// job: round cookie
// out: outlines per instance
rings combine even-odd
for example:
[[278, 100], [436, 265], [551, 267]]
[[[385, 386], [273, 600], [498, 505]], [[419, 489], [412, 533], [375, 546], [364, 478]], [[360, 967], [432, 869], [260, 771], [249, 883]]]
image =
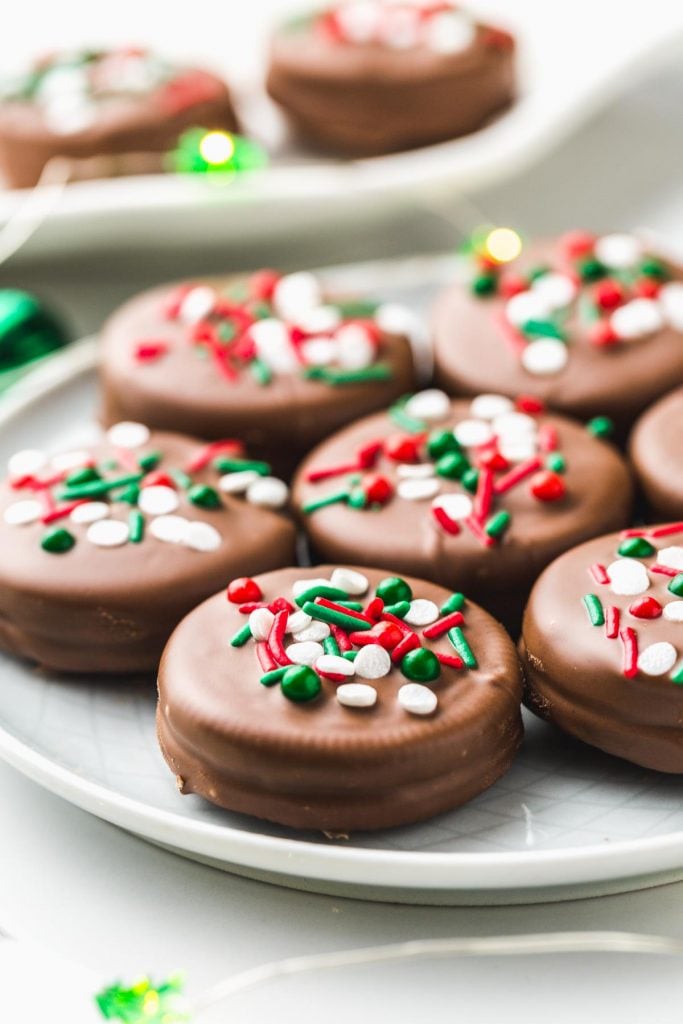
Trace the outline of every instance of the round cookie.
[[683, 422], [683, 387], [659, 401], [638, 420], [629, 441], [629, 454], [638, 481], [645, 495], [649, 517], [655, 520], [683, 519], [683, 452], [681, 448], [681, 426]]
[[[629, 522], [632, 489], [627, 467], [611, 445], [595, 437], [577, 423], [554, 415], [522, 411], [503, 395], [491, 395], [451, 402], [442, 391], [420, 392], [383, 413], [365, 419], [338, 433], [316, 449], [298, 470], [293, 489], [293, 503], [317, 555], [328, 560], [361, 561], [421, 576], [463, 591], [516, 631], [527, 594], [542, 569], [569, 546]], [[537, 403], [521, 402], [521, 409], [537, 408]]]
[[511, 103], [515, 95], [514, 40], [507, 32], [479, 23], [464, 10], [443, 2], [399, 2], [375, 3], [361, 0], [340, 4], [284, 25], [272, 40], [267, 86], [271, 96], [281, 105], [298, 136], [316, 146], [346, 156], [372, 156], [448, 140], [476, 130]]
[[158, 429], [173, 428], [202, 438], [241, 437], [253, 455], [271, 462], [286, 475], [315, 443], [352, 419], [383, 407], [415, 385], [413, 357], [407, 333], [414, 330], [414, 317], [404, 308], [327, 295], [316, 276], [305, 272], [281, 276], [269, 270], [248, 276], [162, 287], [137, 296], [112, 315], [103, 328], [101, 373], [104, 420], [141, 419]]
[[522, 649], [527, 685], [527, 702], [534, 712], [585, 742], [644, 767], [672, 773], [683, 773], [683, 524], [632, 530], [595, 539], [564, 554], [548, 567], [534, 587], [524, 618]]
[[437, 299], [432, 319], [437, 380], [444, 389], [453, 395], [473, 395], [490, 390], [513, 396], [527, 392], [538, 396], [551, 408], [584, 420], [604, 414], [614, 421], [620, 436], [624, 436], [639, 413], [683, 376], [683, 274], [680, 268], [651, 252], [647, 244], [634, 235], [615, 234], [598, 237], [574, 231], [551, 242], [533, 244], [514, 261], [498, 266], [488, 252], [486, 242], [476, 242], [465, 262], [469, 284], [454, 284]]
[[163, 655], [159, 673], [158, 739], [182, 793], [196, 793], [221, 806], [293, 827], [344, 832], [388, 827], [424, 819], [466, 802], [497, 780], [509, 767], [522, 738], [520, 668], [514, 647], [504, 630], [487, 613], [460, 595], [412, 578], [387, 577], [378, 570], [318, 566], [312, 569], [284, 569], [232, 586], [195, 609], [175, 630]]
[[74, 160], [72, 177], [104, 177], [120, 174], [163, 170], [162, 155], [173, 148], [181, 132], [192, 126], [236, 131], [237, 124], [228, 88], [222, 80], [205, 70], [175, 66], [144, 49], [124, 48], [110, 51], [88, 50], [50, 54], [0, 94], [0, 169], [11, 187], [33, 187], [50, 159], [59, 155]]
[[273, 510], [287, 501], [287, 487], [257, 466], [258, 478], [249, 478], [256, 471], [235, 442], [206, 446], [174, 434], [152, 433], [138, 422], [113, 425], [103, 443], [52, 456], [31, 448], [10, 458], [7, 478], [0, 487], [0, 648], [58, 671], [122, 673], [154, 670], [169, 633], [185, 614], [237, 573], [251, 573], [291, 562], [294, 549], [293, 524]]

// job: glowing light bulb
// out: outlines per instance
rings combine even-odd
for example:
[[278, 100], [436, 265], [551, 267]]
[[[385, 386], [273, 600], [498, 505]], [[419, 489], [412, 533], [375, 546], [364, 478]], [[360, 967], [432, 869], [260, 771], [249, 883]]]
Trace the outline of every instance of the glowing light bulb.
[[486, 254], [497, 263], [507, 263], [517, 258], [522, 250], [522, 241], [519, 235], [512, 228], [494, 228], [486, 237], [485, 246]]
[[235, 150], [235, 144], [231, 135], [221, 131], [211, 131], [204, 135], [199, 144], [199, 151], [203, 159], [210, 165], [221, 165], [227, 162], [233, 157]]

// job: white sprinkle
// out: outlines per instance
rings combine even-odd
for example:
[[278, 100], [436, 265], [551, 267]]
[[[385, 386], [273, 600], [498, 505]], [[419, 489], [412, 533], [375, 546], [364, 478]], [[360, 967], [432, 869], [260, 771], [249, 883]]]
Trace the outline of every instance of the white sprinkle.
[[438, 507], [442, 508], [449, 518], [455, 521], [461, 521], [465, 519], [472, 513], [473, 505], [472, 499], [467, 494], [453, 493], [450, 493], [437, 496], [433, 502], [433, 507]]
[[400, 498], [410, 501], [418, 501], [430, 499], [434, 497], [439, 491], [441, 486], [441, 480], [433, 476], [426, 479], [407, 479], [399, 480], [397, 487], [397, 493]]
[[301, 353], [306, 363], [313, 366], [327, 366], [333, 363], [337, 359], [338, 353], [338, 348], [336, 343], [332, 338], [324, 337], [315, 337], [304, 341], [301, 345]]
[[[194, 550], [205, 552], [209, 552], [217, 549], [220, 545], [222, 541], [221, 534], [211, 525], [205, 522], [199, 521], [190, 521], [187, 525], [186, 533], [183, 542], [186, 546]], [[152, 523], [157, 522], [158, 518], [152, 521]]]
[[515, 440], [525, 438], [534, 437], [537, 432], [537, 422], [533, 417], [524, 413], [516, 412], [510, 412], [496, 417], [493, 422], [493, 429], [498, 438], [504, 438], [508, 440]]
[[342, 327], [336, 332], [335, 337], [338, 347], [338, 361], [340, 366], [348, 370], [364, 369], [372, 364], [376, 355], [376, 348], [366, 328], [358, 324], [349, 324]]
[[674, 666], [678, 657], [675, 647], [670, 643], [665, 641], [654, 643], [642, 650], [638, 658], [638, 669], [645, 674], [652, 676], [662, 675], [670, 671]]
[[670, 568], [683, 571], [683, 547], [679, 546], [671, 546], [659, 550], [657, 556], [657, 562]]
[[179, 499], [176, 491], [171, 487], [163, 485], [142, 487], [139, 494], [138, 503], [139, 509], [147, 514], [155, 516], [168, 514], [176, 511], [179, 506]]
[[75, 523], [88, 524], [108, 517], [110, 512], [110, 507], [106, 502], [92, 501], [76, 506], [70, 514], [71, 521]]
[[650, 580], [646, 567], [639, 561], [632, 558], [620, 558], [611, 563], [606, 569], [612, 591], [616, 594], [625, 595], [637, 595], [643, 593], [649, 588]]
[[248, 619], [249, 627], [253, 638], [258, 641], [263, 641], [267, 639], [272, 628], [275, 616], [268, 608], [259, 608], [251, 612]]
[[391, 669], [391, 660], [389, 654], [385, 648], [378, 644], [369, 644], [361, 648], [353, 663], [356, 675], [366, 679], [377, 679], [388, 675]]
[[13, 454], [8, 461], [8, 470], [9, 476], [16, 479], [27, 476], [31, 476], [40, 471], [47, 463], [47, 457], [44, 452], [36, 449], [26, 449]]
[[272, 318], [256, 321], [249, 329], [249, 334], [254, 343], [258, 355], [275, 374], [286, 374], [295, 372], [299, 365], [295, 352], [291, 343], [289, 331], [286, 324], [280, 320]]
[[312, 617], [302, 610], [299, 610], [289, 614], [286, 626], [286, 632], [295, 633], [304, 629], [313, 621]]
[[420, 321], [416, 314], [411, 310], [399, 304], [388, 303], [379, 307], [375, 315], [375, 322], [381, 331], [388, 334], [411, 338], [420, 335]]
[[94, 522], [89, 526], [86, 534], [88, 541], [97, 546], [106, 548], [121, 546], [127, 542], [129, 535], [129, 529], [126, 523], [118, 520], [108, 519], [102, 519]]
[[66, 95], [52, 100], [43, 106], [43, 115], [46, 125], [54, 132], [60, 135], [67, 135], [81, 131], [91, 126], [96, 119], [96, 106], [84, 96]]
[[664, 315], [669, 324], [675, 329], [679, 331], [683, 331], [683, 284], [679, 282], [669, 282], [662, 287], [658, 296]]
[[434, 712], [438, 704], [438, 697], [430, 688], [418, 683], [409, 683], [400, 687], [397, 695], [399, 703], [404, 710], [414, 715], [428, 715]]
[[41, 502], [31, 499], [26, 499], [14, 503], [10, 505], [4, 510], [3, 517], [5, 522], [10, 525], [26, 525], [34, 522], [40, 519], [43, 509]]
[[136, 422], [122, 421], [112, 426], [106, 433], [107, 440], [115, 447], [131, 450], [136, 449], [146, 444], [150, 438], [150, 430], [144, 425]]
[[377, 28], [379, 19], [379, 8], [375, 2], [366, 2], [359, 0], [359, 2], [352, 2], [341, 5], [336, 13], [336, 18], [345, 39], [352, 43], [362, 44], [370, 42], [373, 38]]
[[453, 428], [453, 434], [458, 442], [465, 447], [476, 447], [486, 444], [492, 440], [493, 436], [493, 431], [489, 423], [483, 420], [475, 419], [464, 419]]
[[404, 617], [404, 621], [411, 625], [418, 626], [425, 626], [435, 621], [439, 618], [439, 609], [435, 603], [426, 599], [416, 599], [411, 601], [409, 611]]
[[353, 662], [344, 658], [340, 655], [328, 654], [324, 654], [315, 662], [315, 667], [322, 672], [325, 672], [352, 677], [355, 673]]
[[644, 298], [638, 298], [627, 303], [614, 311], [611, 316], [610, 321], [611, 327], [619, 338], [623, 340], [634, 340], [661, 330], [664, 325], [664, 317], [658, 301]]
[[408, 463], [399, 463], [396, 468], [397, 476], [402, 479], [426, 479], [435, 476], [435, 467], [433, 463], [414, 464]]
[[295, 599], [299, 597], [304, 592], [310, 588], [322, 586], [330, 586], [331, 582], [330, 579], [324, 578], [312, 578], [308, 579], [303, 579], [295, 581], [292, 585], [292, 593]]
[[71, 470], [85, 466], [91, 463], [91, 456], [89, 452], [83, 450], [81, 451], [73, 451], [64, 453], [60, 453], [51, 457], [50, 462], [53, 469], [58, 472], [67, 472]]
[[275, 477], [265, 475], [249, 485], [246, 494], [247, 500], [251, 503], [259, 506], [276, 509], [283, 507], [287, 503], [289, 496], [289, 489], [283, 481]]
[[499, 453], [509, 462], [516, 462], [525, 461], [537, 455], [537, 445], [535, 437], [527, 436], [528, 437], [521, 436], [518, 438], [509, 438], [504, 437], [499, 440], [498, 449]]
[[510, 399], [503, 395], [486, 393], [479, 395], [473, 399], [470, 405], [470, 415], [476, 419], [487, 420], [494, 420], [514, 411], [514, 404]]
[[376, 689], [368, 684], [356, 683], [346, 683], [339, 685], [336, 691], [337, 700], [344, 706], [354, 708], [365, 708], [374, 706], [377, 700], [377, 693]]
[[259, 473], [254, 470], [240, 470], [221, 476], [218, 482], [219, 489], [224, 493], [235, 494], [245, 493], [250, 485], [259, 479]]
[[340, 324], [342, 319], [339, 310], [334, 307], [327, 305], [305, 310], [296, 318], [296, 325], [308, 334], [315, 335], [328, 333], [334, 331]]
[[189, 522], [185, 517], [174, 515], [167, 515], [154, 518], [149, 524], [147, 529], [150, 534], [157, 539], [164, 542], [179, 544], [184, 543], [188, 534]]
[[335, 568], [331, 575], [330, 582], [332, 585], [344, 591], [351, 596], [360, 596], [365, 594], [369, 587], [369, 579], [361, 573], [354, 570], [343, 567]]
[[663, 611], [663, 616], [668, 620], [674, 622], [683, 622], [683, 601], [671, 601], [664, 606]]
[[624, 233], [615, 233], [603, 236], [596, 241], [595, 248], [595, 256], [602, 263], [611, 269], [626, 269], [631, 267], [643, 257], [643, 248], [639, 239], [632, 235]]
[[319, 281], [313, 274], [306, 272], [298, 272], [281, 277], [275, 288], [273, 299], [274, 308], [280, 317], [291, 322], [298, 322], [299, 318], [322, 304], [323, 297]]
[[293, 632], [293, 639], [298, 642], [302, 642], [311, 641], [320, 642], [326, 639], [330, 636], [330, 628], [328, 624], [320, 621], [315, 620], [303, 628]]
[[320, 643], [309, 641], [290, 644], [286, 649], [287, 655], [294, 664], [305, 665], [312, 667], [324, 653], [323, 647]]
[[531, 342], [523, 349], [521, 356], [522, 365], [529, 373], [540, 376], [558, 374], [565, 366], [568, 360], [568, 350], [566, 345], [558, 339], [545, 337]]
[[185, 325], [193, 325], [205, 319], [213, 310], [216, 302], [216, 293], [209, 285], [200, 285], [191, 289], [184, 298], [179, 308], [179, 318]]
[[542, 293], [532, 290], [528, 290], [519, 293], [508, 300], [505, 307], [505, 313], [509, 322], [515, 326], [520, 327], [531, 320], [542, 320], [548, 317], [551, 310]]
[[430, 423], [440, 422], [449, 416], [451, 409], [450, 397], [443, 391], [436, 389], [427, 389], [411, 396], [404, 407], [406, 414], [416, 419]]
[[409, 8], [397, 7], [386, 9], [379, 23], [378, 30], [380, 42], [391, 49], [402, 50], [410, 49], [416, 46], [419, 40], [420, 24], [418, 12]]
[[532, 292], [540, 297], [551, 310], [563, 309], [570, 305], [577, 293], [577, 286], [572, 278], [564, 274], [556, 273], [546, 273], [535, 279], [532, 285]]
[[451, 54], [461, 52], [469, 47], [473, 42], [476, 34], [476, 30], [470, 19], [456, 12], [443, 12], [428, 19], [425, 26], [424, 33], [426, 45], [434, 52], [444, 54]]

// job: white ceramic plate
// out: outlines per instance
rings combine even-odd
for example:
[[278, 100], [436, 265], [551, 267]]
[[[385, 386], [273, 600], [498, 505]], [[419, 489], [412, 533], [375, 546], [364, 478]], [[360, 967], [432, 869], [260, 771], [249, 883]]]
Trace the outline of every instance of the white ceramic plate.
[[[473, 0], [477, 12], [510, 26], [519, 37], [522, 89], [518, 104], [488, 127], [462, 139], [388, 157], [346, 162], [324, 160], [296, 149], [286, 140], [278, 115], [263, 95], [261, 83], [265, 46], [272, 21], [308, 4], [306, 0], [258, 0], [225, 13], [225, 31], [207, 32], [216, 15], [212, 0], [194, 0], [192, 19], [166, 19], [160, 29], [157, 4], [141, 5], [135, 0], [119, 0], [116, 23], [104, 37], [91, 9], [75, 0], [67, 0], [38, 24], [17, 12], [11, 47], [15, 61], [56, 46], [101, 41], [109, 43], [147, 40], [176, 56], [204, 60], [236, 81], [243, 115], [250, 132], [265, 142], [273, 157], [269, 170], [228, 183], [172, 176], [153, 176], [73, 184], [51, 207], [29, 250], [35, 255], [70, 250], [106, 242], [109, 247], [136, 243], [177, 244], [206, 236], [227, 246], [240, 244], [245, 238], [261, 238], [351, 219], [363, 224], [389, 217], [406, 200], [431, 207], [516, 173], [550, 150], [620, 91], [676, 52], [683, 38], [683, 6], [667, 0], [620, 4], [617, 11], [611, 0], [576, 0], [572, 3], [550, 3], [545, 0], [518, 0], [511, 6], [495, 0]], [[0, 225], [25, 200], [22, 192], [0, 192]]]
[[[422, 824], [334, 842], [313, 833], [297, 833], [218, 809], [195, 797], [181, 797], [155, 743], [153, 682], [53, 677], [6, 657], [0, 659], [0, 755], [42, 785], [87, 810], [153, 842], [229, 870], [304, 889], [361, 896], [368, 899], [445, 904], [506, 903], [553, 900], [634, 889], [683, 877], [683, 779], [649, 772], [584, 747], [528, 715], [526, 744], [508, 775], [467, 806]], [[95, 343], [87, 340], [52, 358], [18, 385], [0, 407], [0, 464], [21, 447], [74, 445], [95, 410]], [[421, 309], [449, 264], [414, 260], [406, 264], [360, 268], [367, 285], [390, 300], [397, 295], [382, 284], [390, 278], [404, 300]], [[401, 282], [411, 279], [412, 290]]]

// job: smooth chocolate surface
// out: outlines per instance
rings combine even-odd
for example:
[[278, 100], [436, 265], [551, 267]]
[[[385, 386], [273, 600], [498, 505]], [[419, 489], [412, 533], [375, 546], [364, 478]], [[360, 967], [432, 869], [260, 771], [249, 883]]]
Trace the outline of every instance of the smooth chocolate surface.
[[683, 447], [681, 443], [683, 422], [683, 389], [678, 389], [659, 401], [637, 421], [629, 442], [629, 454], [638, 481], [645, 495], [648, 515], [652, 520], [683, 519]]

